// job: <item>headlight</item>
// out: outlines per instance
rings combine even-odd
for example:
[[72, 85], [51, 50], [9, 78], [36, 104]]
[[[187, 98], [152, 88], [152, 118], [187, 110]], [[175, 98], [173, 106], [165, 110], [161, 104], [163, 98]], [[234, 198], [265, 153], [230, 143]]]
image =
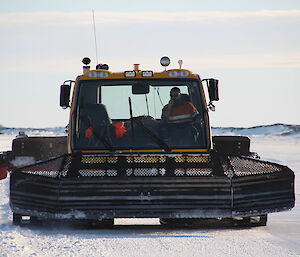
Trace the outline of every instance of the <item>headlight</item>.
[[142, 71], [142, 77], [153, 77], [153, 71]]
[[136, 77], [136, 72], [134, 71], [125, 71], [124, 74], [125, 77]]

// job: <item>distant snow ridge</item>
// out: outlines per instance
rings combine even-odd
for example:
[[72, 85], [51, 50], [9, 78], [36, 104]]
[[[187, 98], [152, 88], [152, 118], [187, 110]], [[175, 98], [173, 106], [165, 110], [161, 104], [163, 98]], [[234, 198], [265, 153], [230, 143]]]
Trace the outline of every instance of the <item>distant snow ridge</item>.
[[66, 129], [65, 127], [45, 128], [10, 128], [4, 127], [0, 125], [0, 134], [13, 135], [18, 135], [20, 131], [21, 132], [23, 132], [27, 135], [30, 136], [62, 136], [66, 135]]
[[[300, 137], [300, 125], [275, 124], [271, 125], [258, 126], [247, 128], [225, 127], [213, 127], [212, 130], [213, 135], [217, 135], [250, 136], [293, 136]], [[44, 128], [10, 128], [4, 127], [0, 124], [0, 134], [13, 135], [18, 135], [19, 131], [25, 132], [26, 135], [31, 136], [62, 136], [66, 135], [66, 127]]]
[[212, 130], [213, 135], [230, 135], [251, 136], [259, 135], [274, 136], [295, 136], [300, 137], [300, 125], [275, 124], [271, 125], [258, 126], [247, 128], [224, 127], [213, 127]]

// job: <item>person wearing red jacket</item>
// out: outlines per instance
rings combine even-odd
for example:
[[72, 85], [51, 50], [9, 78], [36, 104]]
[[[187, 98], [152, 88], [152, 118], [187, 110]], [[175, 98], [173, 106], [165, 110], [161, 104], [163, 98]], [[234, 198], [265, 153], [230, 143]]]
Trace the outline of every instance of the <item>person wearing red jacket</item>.
[[184, 101], [181, 94], [180, 89], [177, 87], [173, 87], [170, 92], [170, 98], [171, 98], [168, 104], [164, 106], [163, 110], [162, 111], [162, 118], [163, 122], [166, 122], [171, 124], [180, 123], [191, 121], [197, 116], [198, 112], [196, 108], [194, 106], [190, 101]]
[[198, 129], [194, 126], [193, 121], [195, 121], [195, 125], [197, 124], [201, 124], [201, 118], [197, 110], [194, 106], [189, 99], [184, 99], [185, 94], [181, 94], [179, 87], [173, 87], [170, 92], [170, 100], [168, 104], [164, 106], [162, 111], [161, 122], [159, 132], [163, 140], [167, 143], [173, 145], [181, 146], [186, 145], [191, 145], [198, 141], [199, 133]]

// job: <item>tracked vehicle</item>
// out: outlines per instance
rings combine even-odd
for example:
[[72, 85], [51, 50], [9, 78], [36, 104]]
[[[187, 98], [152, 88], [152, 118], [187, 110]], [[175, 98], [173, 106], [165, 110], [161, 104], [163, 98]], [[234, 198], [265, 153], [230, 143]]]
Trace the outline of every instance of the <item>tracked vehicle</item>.
[[[11, 159], [23, 156], [34, 156], [36, 163], [17, 168], [10, 174], [10, 204], [15, 225], [22, 223], [25, 216], [29, 216], [31, 220], [87, 220], [112, 225], [115, 218], [160, 218], [161, 223], [166, 225], [184, 222], [191, 224], [213, 219], [229, 221], [233, 224], [266, 225], [268, 213], [283, 211], [294, 207], [294, 174], [288, 167], [262, 160], [250, 151], [250, 140], [246, 137], [212, 137], [209, 120], [209, 109], [214, 109], [213, 101], [219, 100], [217, 79], [204, 79], [188, 70], [182, 69], [182, 61], [179, 68], [168, 70], [169, 59], [165, 56], [160, 62], [165, 68], [161, 73], [148, 70], [140, 70], [136, 64], [134, 69], [122, 72], [110, 72], [107, 65], [97, 65], [96, 70], [90, 70], [89, 59], [84, 57], [84, 72], [74, 81], [68, 80], [61, 86], [60, 105], [64, 108], [70, 108], [70, 117], [67, 138], [49, 138], [45, 139], [23, 138], [15, 139]], [[193, 104], [197, 111], [192, 120], [172, 124], [161, 119], [163, 107], [168, 103], [170, 90], [177, 86], [185, 97], [185, 101]], [[204, 86], [208, 86], [208, 104], [206, 100]], [[44, 146], [43, 150], [35, 146], [41, 142]], [[70, 105], [70, 89], [73, 88], [72, 100]]]

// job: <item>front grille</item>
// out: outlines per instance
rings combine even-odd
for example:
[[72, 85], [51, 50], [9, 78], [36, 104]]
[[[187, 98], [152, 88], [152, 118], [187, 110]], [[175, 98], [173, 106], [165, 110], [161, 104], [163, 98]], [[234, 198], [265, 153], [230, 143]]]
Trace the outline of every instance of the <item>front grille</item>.
[[248, 159], [241, 157], [231, 157], [230, 160], [230, 164], [232, 165], [234, 173], [237, 176], [261, 175], [265, 174], [269, 174], [273, 173], [280, 172], [282, 171], [282, 167], [278, 165], [266, 162], [260, 161], [258, 161], [254, 159]]
[[206, 154], [197, 155], [193, 154], [187, 155], [176, 155], [150, 154], [140, 155], [134, 154], [126, 155], [110, 156], [100, 155], [102, 156], [96, 155], [84, 155], [80, 157], [80, 161], [75, 168], [70, 168], [69, 172], [71, 176], [76, 175], [87, 177], [120, 177], [118, 176], [134, 177], [181, 176], [208, 176], [212, 175], [213, 171], [210, 155]]
[[84, 212], [86, 218], [143, 217], [177, 217], [178, 213], [183, 217], [221, 217], [233, 215], [246, 215], [250, 213], [267, 213], [294, 207], [294, 173], [286, 167], [272, 163], [243, 157], [223, 155], [193, 154], [182, 155], [178, 154], [147, 154], [143, 155], [131, 154], [96, 154], [78, 155], [66, 155], [33, 165], [19, 168], [11, 173], [11, 188], [10, 199], [12, 210], [22, 214], [37, 215], [44, 213], [66, 213], [74, 211]]

